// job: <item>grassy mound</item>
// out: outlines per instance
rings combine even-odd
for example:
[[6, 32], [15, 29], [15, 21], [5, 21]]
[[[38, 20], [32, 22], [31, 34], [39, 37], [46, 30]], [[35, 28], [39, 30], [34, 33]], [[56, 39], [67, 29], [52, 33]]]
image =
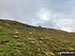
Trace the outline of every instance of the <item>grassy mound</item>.
[[[57, 51], [75, 51], [75, 33], [69, 33], [62, 31], [53, 29], [49, 29], [40, 27], [35, 27], [24, 24], [18, 22], [6, 20], [0, 20], [0, 56], [59, 56], [59, 55]], [[28, 28], [30, 29], [27, 29]], [[33, 30], [34, 29], [36, 30]]]

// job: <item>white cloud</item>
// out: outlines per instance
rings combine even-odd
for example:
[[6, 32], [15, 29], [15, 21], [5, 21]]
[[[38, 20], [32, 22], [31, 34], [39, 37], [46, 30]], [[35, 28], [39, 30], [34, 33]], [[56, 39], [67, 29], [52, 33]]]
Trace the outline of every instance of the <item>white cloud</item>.
[[75, 20], [73, 19], [66, 18], [64, 19], [59, 19], [57, 23], [56, 21], [56, 26], [57, 26], [62, 30], [70, 32], [73, 32], [73, 30], [75, 26], [74, 27], [75, 23]]
[[47, 9], [43, 8], [38, 11], [36, 16], [41, 19], [43, 20], [47, 20], [45, 21], [50, 20], [51, 14], [51, 12]]
[[39, 25], [51, 28], [59, 29], [71, 32], [75, 32], [75, 0], [6, 0], [6, 1], [4, 0], [0, 0], [0, 18], [5, 19], [5, 18], [8, 19], [16, 19], [18, 21], [28, 24], [33, 25], [37, 25], [38, 26]]

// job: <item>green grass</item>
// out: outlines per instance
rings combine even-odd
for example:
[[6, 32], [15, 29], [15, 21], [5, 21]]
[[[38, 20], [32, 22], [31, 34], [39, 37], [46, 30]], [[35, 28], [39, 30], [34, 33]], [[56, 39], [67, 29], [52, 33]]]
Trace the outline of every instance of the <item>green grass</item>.
[[[1, 21], [0, 24], [0, 56], [60, 56], [57, 51], [75, 51], [75, 32], [74, 34], [73, 32], [71, 36], [70, 33], [58, 30], [52, 29], [41, 28], [37, 27], [31, 26], [17, 22], [13, 21], [5, 20], [0, 20]], [[29, 27], [37, 29], [33, 31], [34, 30], [28, 30], [30, 31], [24, 30], [25, 27]], [[19, 32], [17, 33], [13, 32], [16, 30]], [[9, 41], [10, 42], [5, 42], [5, 41]], [[18, 37], [15, 37], [16, 36]]]

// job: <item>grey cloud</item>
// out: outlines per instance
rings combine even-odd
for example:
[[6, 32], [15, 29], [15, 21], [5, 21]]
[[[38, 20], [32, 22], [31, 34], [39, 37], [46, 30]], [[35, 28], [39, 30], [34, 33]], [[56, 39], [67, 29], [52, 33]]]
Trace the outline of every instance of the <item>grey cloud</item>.
[[37, 26], [40, 25], [46, 27], [52, 28], [59, 29], [71, 32], [75, 31], [74, 27], [75, 28], [74, 24], [75, 26], [75, 15], [74, 17], [75, 13], [75, 0], [0, 0], [0, 18], [3, 18], [15, 20], [16, 19], [18, 21], [28, 24]]

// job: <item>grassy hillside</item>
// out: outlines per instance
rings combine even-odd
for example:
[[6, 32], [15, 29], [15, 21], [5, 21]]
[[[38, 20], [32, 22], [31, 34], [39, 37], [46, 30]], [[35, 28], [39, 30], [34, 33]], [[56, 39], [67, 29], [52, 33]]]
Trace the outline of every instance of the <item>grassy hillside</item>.
[[[62, 31], [53, 29], [49, 29], [40, 27], [37, 27], [31, 26], [17, 22], [13, 21], [5, 20], [0, 20], [0, 56], [59, 56], [59, 55], [57, 51], [74, 51], [75, 49], [75, 33], [69, 33]], [[71, 56], [73, 56], [72, 54]]]

